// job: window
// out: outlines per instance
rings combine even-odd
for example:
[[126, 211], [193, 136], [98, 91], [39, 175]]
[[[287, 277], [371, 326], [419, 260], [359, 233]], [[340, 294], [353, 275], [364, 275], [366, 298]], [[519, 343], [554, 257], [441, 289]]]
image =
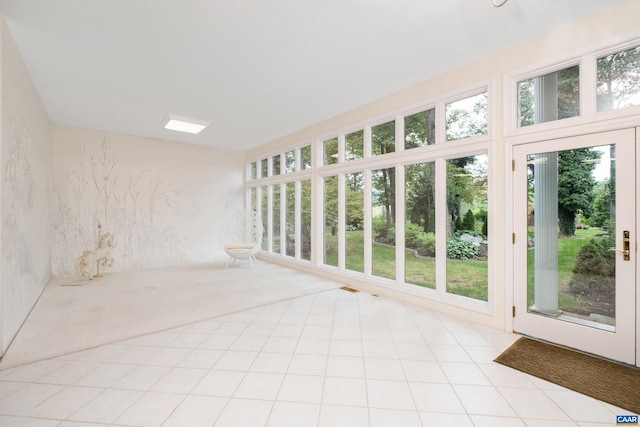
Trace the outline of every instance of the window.
[[448, 293], [460, 295], [488, 302], [488, 238], [488, 200], [487, 196], [488, 182], [488, 158], [486, 154], [473, 156], [447, 160], [447, 266], [446, 273], [447, 277], [446, 288]]
[[312, 249], [311, 238], [311, 211], [312, 207], [311, 200], [311, 180], [301, 180], [301, 194], [300, 225], [301, 251], [300, 258], [306, 260], [311, 260], [311, 253]]
[[323, 216], [323, 262], [325, 265], [338, 266], [338, 176], [325, 177], [323, 188], [324, 193], [323, 202], [324, 209]]
[[[477, 139], [464, 144], [443, 144], [436, 148], [436, 126], [440, 139], [446, 135], [449, 141], [488, 133], [488, 94], [483, 88], [464, 99], [454, 98], [454, 102], [438, 101], [433, 106], [413, 110], [404, 116], [393, 113], [396, 119], [334, 131], [331, 137], [317, 139], [311, 144], [302, 144], [256, 162], [259, 175], [266, 161], [269, 177], [266, 185], [256, 182], [248, 182], [250, 202], [261, 212], [266, 227], [263, 249], [288, 261], [313, 261], [313, 268], [353, 276], [373, 277], [384, 286], [413, 286], [413, 292], [423, 292], [433, 299], [449, 299], [488, 301], [488, 245], [487, 214], [488, 138]], [[390, 156], [384, 155], [396, 152], [396, 144], [402, 139], [401, 152]], [[399, 180], [405, 187], [396, 193]], [[403, 136], [398, 131], [398, 124], [403, 127]], [[436, 110], [446, 113], [436, 117]]]
[[487, 93], [485, 92], [480, 94], [446, 104], [445, 109], [446, 131], [446, 141], [452, 141], [479, 135], [487, 134], [488, 128], [488, 100]]
[[281, 185], [277, 184], [272, 186], [272, 252], [277, 253], [281, 253]]
[[364, 172], [357, 172], [345, 174], [345, 252], [345, 269], [360, 272], [364, 272]]
[[309, 146], [305, 146], [300, 149], [301, 157], [301, 170], [306, 170], [311, 169], [312, 165], [312, 159], [311, 154], [312, 152], [310, 144]]
[[395, 121], [392, 121], [372, 127], [372, 153], [375, 155], [380, 155], [390, 153], [395, 151]]
[[385, 169], [372, 171], [372, 233], [373, 237], [372, 248], [372, 274], [376, 276], [392, 279], [396, 278], [396, 267], [395, 240], [396, 236], [395, 227], [395, 215], [396, 211], [395, 204], [395, 168], [387, 168]]
[[597, 112], [608, 111], [627, 107], [635, 105], [640, 105], [640, 46], [602, 57], [597, 59], [597, 85], [596, 89], [597, 99]]
[[251, 210], [256, 212], [257, 213], [258, 213], [257, 209], [258, 207], [257, 190], [258, 189], [254, 187], [250, 189], [250, 198], [249, 205]]
[[430, 109], [404, 117], [404, 144], [405, 149], [409, 149], [419, 147], [435, 144], [435, 108]]
[[292, 150], [285, 153], [285, 173], [291, 173], [295, 171], [295, 150]]
[[427, 162], [405, 166], [405, 246], [406, 250], [405, 261], [405, 282], [433, 289], [436, 289], [436, 236], [435, 175], [435, 162]]
[[250, 178], [251, 180], [255, 180], [257, 177], [257, 166], [256, 162], [252, 162], [250, 165]]
[[285, 187], [286, 195], [285, 202], [286, 200], [285, 213], [285, 227], [283, 239], [286, 243], [285, 251], [285, 255], [295, 257], [296, 239], [296, 223], [295, 219], [296, 201], [296, 192], [295, 188], [296, 186], [295, 182], [288, 182]]
[[353, 160], [362, 159], [364, 154], [364, 129], [359, 131], [350, 133], [345, 136], [345, 160], [348, 161]]
[[261, 195], [260, 212], [263, 225], [263, 237], [261, 245], [261, 250], [269, 250], [269, 243], [268, 238], [270, 225], [268, 219], [268, 187], [264, 185], [261, 189]]
[[272, 157], [272, 176], [280, 175], [281, 167], [281, 155], [277, 155]]
[[570, 67], [526, 80], [518, 82], [517, 86], [518, 98], [518, 126], [521, 127], [578, 116], [580, 115], [579, 66], [575, 65]]
[[261, 173], [260, 177], [268, 177], [268, 159], [262, 159], [261, 162]]
[[324, 152], [323, 161], [323, 165], [328, 165], [333, 164], [338, 162], [338, 138], [332, 138], [323, 142], [323, 154]]

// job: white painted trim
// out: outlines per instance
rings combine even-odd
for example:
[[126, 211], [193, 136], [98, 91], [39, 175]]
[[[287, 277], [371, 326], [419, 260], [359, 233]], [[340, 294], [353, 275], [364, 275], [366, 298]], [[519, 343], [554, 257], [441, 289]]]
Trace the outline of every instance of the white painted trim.
[[[636, 344], [635, 361], [636, 366], [640, 367], [640, 315], [638, 314], [640, 310], [640, 261], [638, 257], [640, 254], [638, 240], [638, 236], [635, 236], [635, 249], [634, 258], [636, 265]], [[636, 197], [636, 231], [640, 229], [640, 198], [639, 194], [640, 184], [640, 174], [637, 169], [640, 164], [640, 127], [635, 127], [635, 159], [636, 169], [635, 173]]]

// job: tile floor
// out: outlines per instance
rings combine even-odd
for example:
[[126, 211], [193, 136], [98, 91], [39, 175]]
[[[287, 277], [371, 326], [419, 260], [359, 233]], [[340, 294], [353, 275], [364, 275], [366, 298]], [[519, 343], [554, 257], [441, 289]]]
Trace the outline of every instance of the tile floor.
[[340, 290], [331, 290], [113, 344], [7, 370], [0, 372], [0, 426], [161, 426], [165, 427], [344, 426], [474, 426], [589, 427], [615, 425], [615, 415], [628, 412], [491, 362], [518, 337], [421, 308], [361, 292], [354, 294]]

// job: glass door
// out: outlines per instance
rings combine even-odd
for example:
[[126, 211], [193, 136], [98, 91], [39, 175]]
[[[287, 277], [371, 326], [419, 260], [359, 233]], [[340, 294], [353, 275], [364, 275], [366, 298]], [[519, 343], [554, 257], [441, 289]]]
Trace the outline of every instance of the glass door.
[[635, 129], [630, 129], [514, 146], [514, 303], [515, 307], [514, 330], [530, 336], [630, 364], [635, 364], [636, 259], [635, 198]]

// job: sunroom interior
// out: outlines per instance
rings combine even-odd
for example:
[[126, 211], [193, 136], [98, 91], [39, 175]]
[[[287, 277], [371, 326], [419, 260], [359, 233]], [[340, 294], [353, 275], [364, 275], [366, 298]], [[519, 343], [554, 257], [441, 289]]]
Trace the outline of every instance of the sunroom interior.
[[[173, 80], [147, 100], [135, 99], [125, 91], [147, 83], [129, 79], [125, 63], [105, 65], [95, 77], [87, 63], [100, 56], [120, 58], [111, 45], [97, 45], [84, 61], [68, 59], [68, 67], [81, 67], [80, 73], [46, 65], [64, 63], [65, 42], [72, 53], [80, 43], [52, 24], [38, 28], [45, 18], [16, 2], [0, 2], [2, 20], [1, 89], [2, 241], [0, 382], [12, 382], [0, 391], [0, 423], [37, 418], [35, 406], [12, 412], [12, 394], [21, 392], [10, 378], [35, 363], [46, 363], [50, 370], [105, 346], [128, 345], [204, 328], [204, 322], [245, 319], [287, 304], [325, 304], [328, 294], [338, 308], [345, 298], [358, 298], [361, 312], [372, 303], [383, 306], [390, 326], [399, 306], [414, 319], [435, 319], [459, 339], [472, 329], [490, 344], [492, 358], [523, 333], [633, 366], [640, 366], [639, 267], [636, 257], [640, 140], [640, 4], [634, 0], [590, 1], [583, 11], [539, 32], [522, 14], [527, 10], [520, 0], [509, 0], [498, 6], [486, 0], [482, 14], [503, 14], [505, 34], [491, 30], [496, 46], [473, 55], [475, 40], [454, 41], [462, 63], [449, 56], [442, 67], [404, 74], [401, 87], [361, 64], [338, 72], [340, 64], [297, 64], [285, 78], [265, 68], [248, 85], [274, 104], [246, 107], [257, 99], [234, 97], [245, 71], [220, 98], [229, 111], [200, 109], [214, 94]], [[230, 265], [222, 246], [224, 224], [240, 210], [255, 211], [264, 226], [256, 263], [240, 260]], [[475, 413], [463, 390], [452, 385], [462, 403], [461, 412], [411, 406], [422, 425], [441, 420], [481, 424], [499, 416], [525, 422], [530, 417], [506, 397], [514, 411]], [[160, 120], [171, 109], [159, 92], [178, 92], [180, 113], [210, 120], [217, 133], [187, 136], [160, 128]], [[299, 97], [280, 92], [288, 78], [292, 92], [314, 85], [313, 67], [366, 82], [354, 89], [321, 85], [312, 95], [331, 99], [305, 113]], [[364, 425], [385, 419], [378, 410], [402, 410], [409, 421], [407, 407], [374, 408], [374, 390], [368, 387], [369, 403], [342, 406], [329, 401], [326, 390], [312, 411], [312, 425], [331, 425], [334, 408], [368, 407]], [[97, 247], [105, 233], [115, 236], [110, 252], [114, 262], [91, 280], [82, 275], [81, 256]], [[600, 247], [611, 272], [581, 283], [577, 260], [589, 244]], [[81, 406], [59, 418], [46, 414], [47, 421], [115, 423], [117, 418], [93, 418]], [[104, 106], [82, 91], [92, 80], [108, 76]], [[142, 38], [139, 51], [128, 52], [132, 68], [152, 57], [151, 42]], [[412, 35], [386, 28], [390, 40], [371, 51], [391, 51]], [[278, 425], [279, 400], [259, 397], [255, 401], [273, 401], [264, 414], [264, 424]], [[260, 8], [233, 11], [252, 15], [251, 22], [284, 38], [291, 36], [259, 20]], [[187, 417], [178, 410], [194, 396], [185, 391], [186, 399], [167, 405], [173, 409], [158, 424]], [[321, 62], [330, 62], [332, 46], [316, 45], [316, 33], [306, 34]], [[181, 50], [152, 63], [177, 73]], [[217, 68], [232, 69], [239, 53], [226, 47]], [[507, 40], [517, 23], [533, 27], [524, 39]], [[565, 412], [554, 421], [579, 422], [581, 416], [553, 400]], [[230, 394], [215, 418], [221, 426], [235, 399]], [[602, 422], [617, 409], [603, 404], [603, 412], [582, 421]], [[290, 52], [273, 49], [268, 59], [277, 62], [303, 46], [298, 42]], [[466, 1], [460, 0], [446, 13], [457, 13], [464, 26]], [[250, 40], [235, 29], [238, 52]], [[92, 8], [73, 1], [61, 8], [78, 6], [78, 17]], [[392, 55], [393, 62], [385, 72], [404, 65], [402, 55]], [[372, 82], [381, 86], [373, 98], [363, 93]], [[174, 29], [168, 28], [165, 42], [176, 49]], [[149, 132], [135, 120], [150, 122], [160, 130]], [[81, 31], [88, 23], [102, 28], [95, 16], [75, 28]], [[586, 283], [613, 287], [597, 294]], [[193, 79], [213, 78], [192, 67]], [[488, 355], [475, 348], [480, 363], [489, 364]], [[349, 3], [342, 12], [358, 14], [357, 5]], [[109, 21], [125, 31], [130, 22]], [[219, 117], [202, 117], [202, 111], [215, 112]], [[112, 110], [116, 98], [124, 109]], [[132, 116], [133, 107], [148, 111]], [[477, 43], [492, 43], [480, 35]]]

